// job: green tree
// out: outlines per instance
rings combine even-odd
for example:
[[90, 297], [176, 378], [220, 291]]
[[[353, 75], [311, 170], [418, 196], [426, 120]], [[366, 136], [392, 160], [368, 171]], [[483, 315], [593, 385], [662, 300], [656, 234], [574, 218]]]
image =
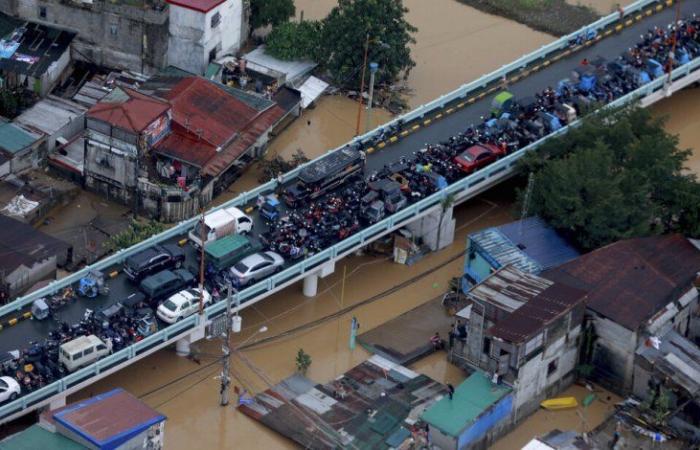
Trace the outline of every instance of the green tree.
[[652, 117], [649, 111], [637, 106], [588, 116], [580, 127], [559, 138], [553, 139], [520, 161], [525, 173], [533, 172], [536, 176], [529, 211], [540, 215], [584, 249], [593, 249], [621, 239], [676, 231], [697, 237], [700, 231], [700, 189], [694, 177], [684, 172], [683, 166], [691, 151], [679, 149], [677, 137], [667, 134], [663, 127], [663, 120]]
[[110, 237], [104, 244], [109, 250], [114, 251], [127, 248], [165, 230], [166, 227], [163, 223], [152, 220], [144, 222], [134, 220], [127, 229]]
[[297, 353], [295, 361], [297, 369], [300, 373], [305, 374], [310, 366], [312, 362], [311, 356], [304, 351], [304, 350], [300, 348]]
[[323, 22], [320, 50], [318, 61], [326, 68], [337, 85], [359, 87], [364, 57], [365, 44], [369, 35], [368, 62], [373, 61], [380, 65], [376, 76], [377, 83], [393, 82], [401, 72], [407, 74], [415, 64], [411, 57], [409, 44], [416, 42], [412, 35], [417, 29], [406, 21], [404, 16], [407, 11], [402, 0], [339, 0], [337, 5]]
[[250, 0], [250, 9], [251, 13], [250, 24], [250, 31], [269, 25], [276, 26], [285, 22], [295, 14], [295, 5], [293, 0]]
[[319, 43], [321, 32], [321, 22], [315, 21], [303, 21], [301, 22], [287, 22], [275, 27], [268, 36], [266, 42], [266, 51], [270, 54], [276, 57], [284, 60], [303, 59], [307, 58], [317, 60]]

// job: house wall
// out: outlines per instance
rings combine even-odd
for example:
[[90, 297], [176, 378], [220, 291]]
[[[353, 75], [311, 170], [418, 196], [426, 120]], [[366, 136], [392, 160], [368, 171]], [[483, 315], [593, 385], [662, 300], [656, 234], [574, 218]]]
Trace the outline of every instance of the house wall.
[[2, 179], [2, 178], [10, 173], [11, 166], [11, 162], [12, 161], [8, 160], [1, 164], [0, 165], [0, 179]]
[[59, 80], [61, 80], [71, 60], [70, 57], [70, 48], [66, 48], [66, 49], [59, 59], [55, 61], [51, 64], [43, 75], [40, 81], [39, 88], [37, 92], [41, 97], [45, 97], [55, 87]]
[[467, 247], [467, 252], [465, 262], [464, 273], [469, 275], [476, 283], [480, 282], [492, 273], [494, 268], [491, 263], [483, 256], [478, 245], [477, 245], [468, 238]]
[[593, 364], [595, 368], [595, 375], [597, 379], [618, 393], [627, 393], [632, 387], [632, 382], [634, 355], [637, 345], [637, 333], [627, 329], [613, 321], [593, 313], [593, 321], [597, 338], [593, 354]]
[[465, 450], [467, 449], [474, 450], [486, 449], [509, 427], [510, 421], [506, 420], [511, 414], [513, 406], [513, 399], [512, 395], [507, 395], [500, 400], [476, 419], [474, 423], [460, 434], [458, 441], [458, 450]]
[[[29, 20], [72, 30], [78, 34], [72, 44], [74, 58], [93, 62], [99, 65], [116, 68], [122, 68], [145, 73], [154, 73], [159, 69], [165, 67], [168, 41], [168, 10], [167, 5], [160, 11], [104, 1], [80, 4], [67, 2], [60, 0], [23, 0], [18, 2], [0, 2], [0, 8], [3, 12]], [[40, 7], [46, 8], [46, 18], [40, 17]]]
[[[170, 36], [168, 48], [168, 64], [199, 74], [203, 74], [210, 60], [210, 52], [215, 49], [217, 58], [226, 53], [234, 53], [240, 48], [243, 37], [243, 24], [244, 18], [242, 0], [229, 0], [205, 13], [174, 5], [170, 5], [169, 26]], [[220, 19], [216, 26], [212, 28], [212, 18], [218, 15]]]
[[37, 263], [30, 267], [21, 265], [11, 273], [5, 276], [4, 281], [9, 287], [9, 293], [10, 297], [14, 297], [39, 281], [49, 278], [55, 278], [56, 268], [56, 256], [52, 256], [45, 260]]
[[174, 187], [165, 187], [154, 184], [145, 179], [139, 179], [138, 191], [141, 204], [141, 212], [146, 215], [162, 222], [176, 222], [184, 220], [197, 215], [202, 207], [204, 207], [210, 203], [213, 197], [214, 182], [209, 182], [200, 192], [198, 189], [185, 193], [181, 189]]
[[137, 173], [136, 146], [115, 139], [93, 130], [88, 130], [86, 144], [86, 153], [84, 162], [86, 187], [113, 199], [126, 203], [131, 202], [137, 185]]

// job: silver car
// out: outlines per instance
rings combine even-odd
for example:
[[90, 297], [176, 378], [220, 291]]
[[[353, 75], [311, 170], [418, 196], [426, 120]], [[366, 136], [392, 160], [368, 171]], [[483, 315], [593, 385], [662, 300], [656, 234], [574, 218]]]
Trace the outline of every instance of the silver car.
[[234, 265], [230, 270], [231, 275], [235, 283], [239, 286], [247, 286], [280, 270], [284, 263], [284, 258], [280, 255], [271, 251], [267, 251], [251, 255], [243, 259]]

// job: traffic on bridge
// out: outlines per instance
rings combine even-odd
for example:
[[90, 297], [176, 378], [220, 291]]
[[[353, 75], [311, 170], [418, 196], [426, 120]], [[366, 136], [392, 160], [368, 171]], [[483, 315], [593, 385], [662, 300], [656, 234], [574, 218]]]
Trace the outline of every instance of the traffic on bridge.
[[42, 389], [110, 353], [119, 351], [193, 315], [223, 299], [230, 284], [237, 293], [264, 283], [272, 275], [292, 267], [463, 179], [575, 122], [579, 117], [659, 79], [700, 56], [700, 20], [696, 19], [698, 0], [685, 2], [679, 10], [684, 20], [674, 21], [675, 10], [664, 9], [665, 3], [650, 3], [633, 18], [625, 18], [602, 29], [585, 29], [570, 39], [565, 49], [549, 54], [546, 58], [422, 117], [397, 121], [304, 166], [296, 176], [282, 178], [273, 191], [262, 193], [236, 206], [226, 206], [195, 221], [188, 232], [166, 237], [162, 242], [131, 254], [120, 263], [87, 272], [78, 281], [31, 302], [1, 319], [2, 375], [18, 382], [21, 396]]

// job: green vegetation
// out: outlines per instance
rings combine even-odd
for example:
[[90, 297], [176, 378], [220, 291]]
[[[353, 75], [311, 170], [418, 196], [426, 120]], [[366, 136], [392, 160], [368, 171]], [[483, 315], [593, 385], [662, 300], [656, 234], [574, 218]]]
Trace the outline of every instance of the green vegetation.
[[519, 22], [537, 30], [559, 36], [571, 33], [597, 20], [600, 16], [588, 6], [568, 4], [565, 0], [457, 0], [463, 3], [491, 14], [499, 15]]
[[250, 0], [250, 9], [251, 13], [250, 22], [250, 32], [258, 28], [270, 25], [275, 26], [284, 23], [295, 14], [295, 6], [293, 0]]
[[296, 362], [296, 367], [299, 372], [305, 375], [312, 362], [311, 358], [301, 347], [298, 351], [295, 362]]
[[[673, 232], [679, 232], [689, 236], [700, 236], [700, 186], [693, 175], [684, 172], [683, 165], [691, 151], [678, 149], [678, 138], [667, 133], [663, 126], [663, 120], [653, 118], [650, 112], [639, 107], [630, 107], [621, 110], [607, 111], [585, 117], [582, 125], [561, 137], [549, 140], [535, 152], [530, 153], [520, 160], [520, 166], [525, 174], [534, 173], [534, 183], [528, 212], [542, 217], [584, 250], [594, 249], [621, 239]], [[520, 192], [521, 203], [525, 195]]]
[[126, 230], [112, 236], [103, 244], [111, 251], [115, 251], [127, 248], [148, 238], [165, 230], [167, 228], [163, 223], [152, 220], [144, 222], [134, 220]]
[[359, 87], [366, 43], [368, 48], [368, 62], [378, 62], [379, 68], [376, 78], [378, 84], [394, 82], [402, 72], [406, 76], [415, 63], [411, 57], [409, 45], [415, 41], [411, 35], [417, 30], [404, 19], [407, 10], [403, 5], [402, 0], [339, 0], [338, 4], [322, 22], [306, 22], [274, 28], [268, 38], [267, 49], [274, 56], [284, 59], [305, 57], [318, 61], [322, 69], [327, 71], [337, 86]]

